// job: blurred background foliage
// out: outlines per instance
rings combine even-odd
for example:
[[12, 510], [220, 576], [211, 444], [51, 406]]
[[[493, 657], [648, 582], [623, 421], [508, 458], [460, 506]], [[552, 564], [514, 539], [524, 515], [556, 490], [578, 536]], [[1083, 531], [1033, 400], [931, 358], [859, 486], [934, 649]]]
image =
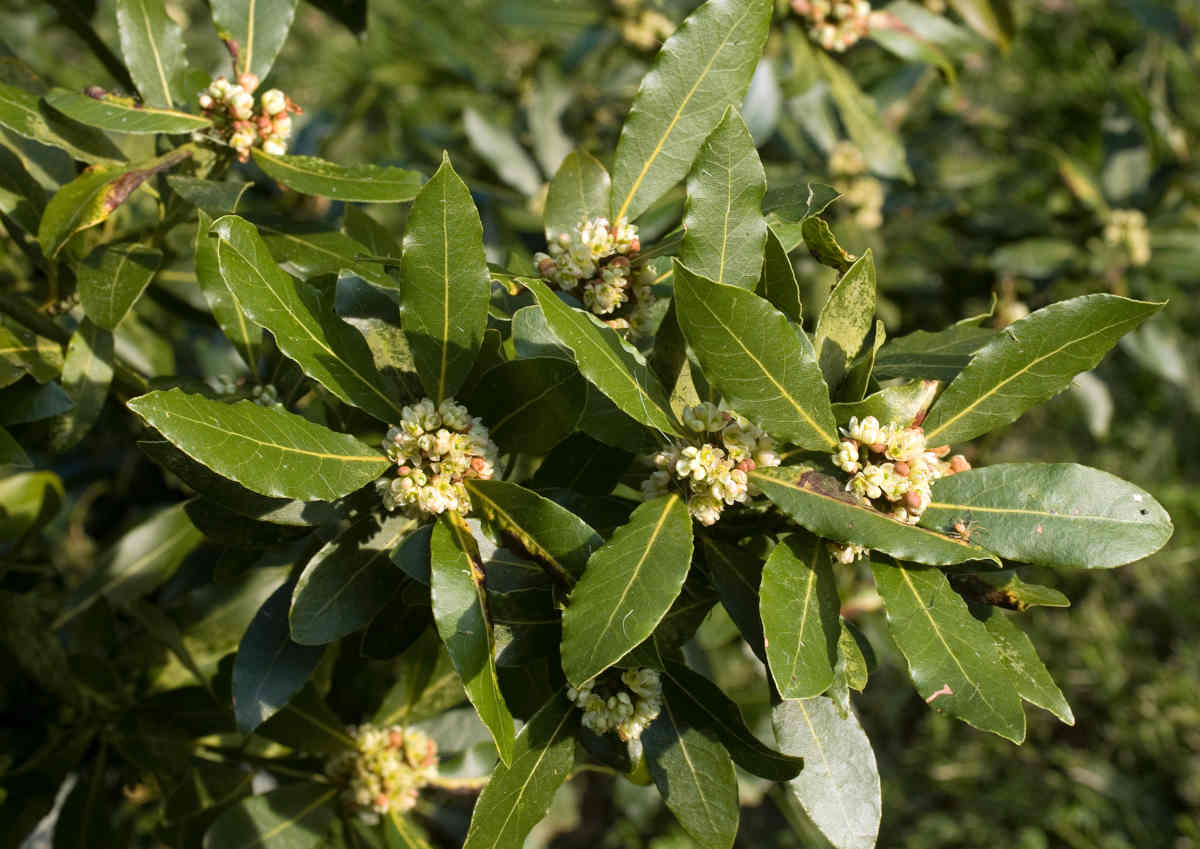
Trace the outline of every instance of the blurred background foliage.
[[[1073, 460], [1106, 469], [1150, 490], [1173, 515], [1177, 533], [1168, 547], [1142, 563], [1111, 573], [1038, 575], [1072, 597], [1071, 610], [1027, 612], [1034, 641], [1076, 711], [1074, 728], [1032, 712], [1028, 742], [1019, 748], [929, 711], [907, 684], [901, 660], [863, 598], [860, 619], [879, 651], [880, 668], [856, 705], [879, 757], [885, 803], [881, 847], [1200, 847], [1200, 609], [1193, 580], [1200, 547], [1200, 375], [1200, 79], [1200, 7], [1189, 0], [1013, 0], [1001, 31], [977, 35], [953, 12], [979, 4], [928, 1], [886, 7], [935, 37], [907, 59], [870, 38], [828, 61], [784, 2], [744, 109], [771, 179], [767, 207], [803, 204], [808, 180], [832, 183], [849, 195], [835, 207], [835, 231], [848, 251], [874, 250], [889, 338], [985, 312], [998, 327], [1050, 301], [1099, 290], [1172, 303], [1067, 393], [974, 447], [979, 461]], [[293, 31], [269, 79], [305, 108], [293, 150], [339, 161], [397, 164], [431, 174], [446, 148], [480, 204], [492, 260], [520, 269], [542, 245], [539, 214], [547, 179], [576, 144], [604, 158], [612, 152], [625, 110], [662, 37], [696, 5], [688, 0], [325, 0], [299, 6]], [[73, 663], [82, 679], [141, 675], [164, 651], [144, 638], [153, 622], [98, 618], [89, 649], [56, 646], [43, 629], [63, 592], [128, 527], [179, 495], [134, 447], [131, 423], [111, 403], [85, 447], [54, 460], [54, 476], [5, 478], [0, 604], [0, 698], [8, 743], [28, 737], [40, 711], [89, 710], [55, 694], [45, 667]], [[105, 0], [0, 1], [6, 74], [24, 62], [60, 86], [124, 88], [102, 46], [117, 44], [113, 8]], [[568, 784], [532, 841], [547, 847], [688, 847], [654, 794], [611, 776], [590, 773]], [[193, 297], [183, 270], [161, 275], [117, 340], [147, 373], [204, 377], [232, 370], [211, 333], [173, 318]], [[698, 634], [692, 656], [766, 728], [764, 674], [718, 606]], [[785, 793], [745, 781], [741, 847], [822, 846]], [[205, 617], [185, 582], [175, 580], [165, 591], [168, 613], [209, 640], [213, 663], [232, 650], [258, 603]], [[187, 39], [192, 67], [219, 69], [224, 58], [203, 2], [168, 4]], [[345, 210], [321, 199], [283, 196], [289, 215], [335, 226]], [[809, 316], [816, 316], [833, 273], [797, 256]], [[20, 282], [24, 262], [11, 236], [0, 239], [0, 289]], [[456, 801], [433, 813], [454, 834], [470, 807]], [[682, 202], [682, 191], [650, 217], [669, 227]], [[388, 205], [371, 210], [394, 233], [404, 210]], [[279, 194], [252, 166], [244, 167], [258, 195]], [[46, 611], [17, 603], [44, 582]], [[126, 794], [126, 821], [136, 823], [140, 804], [134, 782]], [[1124, 217], [1113, 211], [1140, 210], [1146, 230]], [[30, 823], [0, 823], [0, 839]], [[113, 661], [83, 669], [98, 650]]]

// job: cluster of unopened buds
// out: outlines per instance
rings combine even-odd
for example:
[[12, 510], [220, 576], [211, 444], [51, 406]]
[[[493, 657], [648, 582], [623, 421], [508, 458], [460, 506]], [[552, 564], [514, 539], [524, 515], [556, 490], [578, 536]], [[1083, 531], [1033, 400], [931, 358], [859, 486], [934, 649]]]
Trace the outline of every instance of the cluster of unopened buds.
[[416, 804], [420, 789], [437, 777], [438, 759], [436, 742], [422, 732], [396, 725], [385, 727], [366, 724], [346, 729], [354, 742], [354, 749], [335, 754], [326, 763], [326, 773], [334, 782], [346, 784], [341, 797], [346, 807], [357, 812], [361, 819], [369, 823], [377, 822], [380, 817], [411, 810]]
[[470, 478], [487, 479], [492, 477], [499, 451], [481, 420], [470, 416], [466, 408], [451, 398], [437, 404], [427, 398], [403, 408], [400, 425], [389, 428], [383, 443], [385, 453], [397, 466], [397, 477], [380, 481], [384, 503], [388, 510], [402, 509], [414, 517], [453, 511], [461, 515], [469, 514], [471, 503], [463, 481]]
[[633, 261], [641, 248], [637, 227], [620, 218], [614, 224], [601, 217], [581, 221], [573, 231], [560, 233], [549, 240], [548, 253], [537, 253], [534, 258], [539, 274], [563, 291], [575, 293], [581, 287], [580, 297], [589, 310], [599, 316], [611, 315], [630, 302], [633, 306], [626, 318], [609, 323], [614, 326], [629, 327], [640, 333], [648, 329], [654, 297], [652, 287], [655, 277], [653, 269], [647, 266], [634, 270]]
[[222, 76], [214, 79], [208, 88], [199, 95], [199, 103], [206, 116], [213, 120], [215, 129], [236, 152], [240, 161], [248, 161], [251, 149], [258, 145], [266, 154], [284, 155], [293, 130], [290, 114], [303, 111], [280, 89], [270, 89], [263, 93], [256, 107], [254, 93], [260, 83], [256, 75], [248, 72], [239, 75], [236, 82], [231, 82]]
[[609, 672], [598, 685], [596, 678], [577, 688], [568, 688], [567, 696], [575, 705], [583, 710], [582, 725], [599, 735], [615, 731], [620, 739], [628, 744], [630, 757], [635, 761], [642, 756], [641, 735], [645, 728], [659, 715], [662, 705], [662, 692], [660, 674], [652, 668], [627, 669], [620, 674], [620, 686]]
[[690, 515], [706, 527], [715, 524], [726, 506], [745, 502], [749, 495], [748, 473], [758, 467], [779, 466], [781, 462], [774, 440], [758, 427], [742, 417], [719, 409], [716, 405], [706, 402], [683, 409], [682, 420], [687, 429], [696, 435], [692, 444], [682, 445], [674, 443], [651, 457], [656, 470], [640, 486], [647, 500], [670, 493], [673, 487], [681, 483], [688, 497], [687, 504]]
[[1115, 246], [1124, 246], [1129, 256], [1130, 264], [1137, 266], [1145, 265], [1150, 261], [1151, 255], [1150, 235], [1144, 213], [1136, 209], [1114, 209], [1109, 214], [1105, 225], [1104, 236], [1106, 243]]
[[864, 0], [791, 0], [792, 10], [808, 20], [810, 37], [828, 51], [843, 52], [853, 45], [868, 31], [872, 5]]
[[834, 187], [841, 193], [843, 201], [853, 210], [856, 223], [865, 230], [878, 229], [883, 223], [882, 213], [885, 197], [885, 189], [882, 182], [866, 173], [866, 162], [859, 148], [850, 141], [841, 141], [834, 148], [829, 157], [829, 170], [834, 179]]

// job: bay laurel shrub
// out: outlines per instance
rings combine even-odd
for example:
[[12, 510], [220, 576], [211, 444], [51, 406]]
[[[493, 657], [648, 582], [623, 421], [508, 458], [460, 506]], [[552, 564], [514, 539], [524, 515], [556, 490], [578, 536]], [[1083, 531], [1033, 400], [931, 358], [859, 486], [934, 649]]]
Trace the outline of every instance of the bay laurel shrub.
[[[206, 847], [417, 846], [454, 841], [439, 806], [476, 793], [464, 845], [520, 847], [570, 777], [593, 769], [655, 787], [685, 833], [705, 849], [731, 847], [739, 826], [739, 779], [781, 784], [835, 847], [873, 847], [882, 813], [878, 767], [850, 695], [867, 687], [875, 652], [854, 618], [878, 606], [927, 707], [1020, 745], [1029, 702], [1072, 725], [1074, 714], [1019, 623], [1026, 609], [1069, 604], [1058, 590], [1023, 580], [1024, 565], [1066, 570], [1117, 568], [1151, 554], [1171, 537], [1171, 519], [1150, 494], [1101, 470], [1070, 463], [992, 463], [971, 444], [1061, 392], [1164, 304], [1089, 293], [1045, 306], [997, 329], [991, 312], [889, 340], [878, 318], [875, 254], [847, 252], [831, 224], [840, 192], [819, 183], [771, 186], [740, 108], [769, 35], [770, 0], [707, 0], [667, 39], [632, 102], [614, 149], [570, 152], [549, 182], [537, 255], [498, 264], [471, 192], [447, 153], [432, 174], [287, 154], [298, 105], [280, 88], [260, 89], [289, 30], [293, 3], [212, 2], [231, 71], [212, 80], [187, 68], [179, 30], [152, 0], [117, 0], [123, 68], [139, 96], [51, 89], [17, 72], [0, 87], [10, 175], [4, 222], [27, 283], [3, 294], [2, 533], [10, 542], [3, 580], [6, 709], [22, 696], [7, 684], [31, 678], [44, 692], [2, 740], [3, 845], [18, 845], [64, 788], [55, 841], [130, 846], [152, 834], [168, 845]], [[69, 587], [33, 552], [66, 495], [52, 457], [73, 450], [109, 451], [107, 398], [123, 406], [116, 418], [184, 499], [144, 514]], [[755, 728], [709, 675], [693, 637], [707, 616], [727, 616], [765, 672], [771, 728]], [[207, 373], [164, 376], [154, 330], [170, 314], [143, 295], [152, 281], [206, 326]], [[280, 203], [246, 183], [245, 162], [289, 192], [346, 203], [341, 230], [315, 230], [279, 215]], [[803, 299], [792, 261], [805, 253], [829, 269], [834, 283], [816, 310]], [[402, 233], [372, 219], [370, 204], [406, 204]]]

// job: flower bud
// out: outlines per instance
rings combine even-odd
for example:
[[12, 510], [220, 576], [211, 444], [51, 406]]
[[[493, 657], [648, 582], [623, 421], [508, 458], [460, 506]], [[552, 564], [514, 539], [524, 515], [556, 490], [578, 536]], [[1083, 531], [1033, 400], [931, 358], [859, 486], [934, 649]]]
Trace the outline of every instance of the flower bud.
[[287, 99], [285, 94], [279, 89], [271, 89], [263, 93], [261, 97], [262, 108], [266, 114], [272, 117], [281, 113], [285, 113], [287, 106]]
[[263, 151], [269, 155], [280, 156], [286, 154], [287, 148], [286, 144], [281, 140], [274, 138], [265, 140], [262, 146]]
[[229, 99], [229, 103], [230, 109], [235, 118], [242, 120], [246, 120], [250, 119], [253, 113], [254, 100], [252, 96], [245, 91], [238, 88], [233, 91]]
[[199, 104], [202, 109], [206, 111], [212, 109], [214, 105], [214, 101], [211, 95], [206, 92], [202, 92], [198, 98]]
[[950, 466], [950, 471], [955, 474], [972, 469], [971, 465], [962, 454], [956, 454], [950, 458], [949, 462]]
[[238, 85], [240, 85], [245, 92], [250, 93], [254, 92], [257, 88], [259, 84], [259, 78], [251, 72], [247, 71], [239, 75], [237, 79]]

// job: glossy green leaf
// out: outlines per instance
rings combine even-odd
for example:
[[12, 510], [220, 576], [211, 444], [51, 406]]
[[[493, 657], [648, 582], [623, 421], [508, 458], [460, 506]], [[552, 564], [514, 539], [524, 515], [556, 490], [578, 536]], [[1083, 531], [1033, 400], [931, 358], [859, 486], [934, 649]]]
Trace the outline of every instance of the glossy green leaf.
[[607, 543], [590, 556], [585, 573], [573, 589], [563, 619], [562, 660], [568, 681], [577, 687], [601, 673], [649, 636], [666, 614], [682, 587], [691, 562], [693, 547], [691, 519], [684, 502], [678, 495], [668, 495], [643, 503], [633, 513], [628, 523], [617, 529]]
[[58, 515], [66, 499], [62, 480], [54, 472], [39, 471], [5, 475], [0, 481], [0, 540], [14, 540], [33, 529], [48, 523]]
[[799, 323], [803, 316], [803, 307], [795, 272], [787, 252], [779, 237], [773, 229], [768, 228], [765, 244], [762, 275], [755, 292], [768, 301], [793, 322]]
[[63, 350], [60, 344], [14, 323], [10, 326], [0, 325], [0, 388], [8, 386], [20, 379], [26, 373], [30, 374], [38, 383], [47, 383], [59, 375], [63, 362]]
[[723, 393], [730, 406], [782, 441], [817, 450], [835, 446], [838, 438], [827, 389], [811, 345], [784, 315], [754, 293], [737, 287], [714, 284], [675, 262], [675, 303], [680, 326], [707, 379]]
[[613, 165], [612, 219], [635, 220], [686, 175], [700, 147], [727, 107], [741, 103], [762, 51], [769, 28], [772, 4], [769, 0], [708, 0], [687, 18], [659, 51], [652, 71], [643, 78], [620, 135]]
[[546, 454], [560, 441], [574, 430], [586, 399], [587, 385], [573, 362], [556, 358], [540, 357], [507, 361], [487, 371], [466, 403], [472, 414], [481, 418], [488, 427], [489, 435], [502, 450], [538, 455]]
[[1012, 422], [1027, 410], [1067, 388], [1075, 375], [1093, 368], [1122, 336], [1162, 309], [1163, 303], [1137, 301], [1113, 295], [1094, 293], [1049, 305], [1008, 326], [997, 338], [979, 351], [936, 401], [923, 425], [931, 444], [963, 442]]
[[577, 150], [565, 158], [550, 183], [546, 199], [544, 216], [546, 237], [548, 241], [563, 233], [572, 233], [577, 225], [586, 220], [608, 216], [611, 180], [603, 164], [585, 151]]
[[242, 308], [253, 321], [272, 333], [280, 350], [300, 365], [303, 370], [344, 401], [357, 406], [385, 422], [398, 420], [403, 405], [386, 391], [387, 384], [375, 368], [369, 349], [359, 333], [334, 314], [333, 293], [321, 292], [296, 280], [280, 269], [253, 224], [231, 214], [217, 220], [210, 231], [217, 237], [217, 258], [221, 275], [230, 291], [236, 295]]
[[884, 600], [890, 633], [908, 661], [909, 673], [919, 694], [936, 710], [944, 710], [975, 727], [1020, 743], [1025, 737], [1025, 718], [1013, 676], [1000, 660], [1000, 652], [985, 626], [971, 615], [965, 602], [955, 593], [945, 575], [937, 568], [872, 562], [877, 590]]
[[534, 294], [552, 332], [572, 350], [581, 373], [622, 411], [643, 424], [677, 437], [682, 433], [669, 412], [670, 406], [666, 393], [653, 372], [639, 354], [625, 345], [615, 331], [594, 320], [591, 314], [568, 306], [540, 280], [522, 278], [519, 282]]
[[816, 56], [822, 72], [829, 82], [830, 92], [849, 137], [861, 151], [870, 171], [881, 177], [899, 179], [912, 183], [915, 177], [908, 165], [902, 141], [884, 120], [874, 100], [861, 90], [849, 72], [824, 51], [817, 51]]
[[961, 525], [972, 541], [1009, 560], [1066, 568], [1111, 568], [1135, 561], [1154, 553], [1166, 543], [1174, 529], [1169, 515], [1149, 493], [1108, 473], [1072, 463], [1012, 463], [971, 470], [934, 482], [933, 501], [920, 521], [923, 526], [949, 533]]
[[42, 385], [26, 380], [0, 391], [0, 426], [4, 426], [39, 421], [66, 413], [74, 406], [74, 402], [58, 383], [47, 383]]
[[323, 645], [365, 628], [395, 594], [401, 584], [401, 574], [391, 562], [390, 555], [416, 526], [416, 520], [402, 515], [379, 518], [367, 513], [316, 553], [304, 568], [293, 592], [289, 616], [292, 639], [304, 645]]
[[810, 698], [824, 692], [833, 681], [840, 627], [840, 601], [827, 547], [824, 541], [808, 534], [793, 534], [776, 545], [763, 568], [760, 591], [760, 608], [769, 668], [780, 695], [786, 699]]
[[244, 799], [227, 810], [213, 823], [204, 836], [203, 849], [313, 849], [321, 843], [336, 811], [335, 804], [339, 788], [325, 783], [300, 783], [285, 786], [269, 793]]
[[401, 297], [402, 318], [416, 367], [427, 392], [437, 403], [457, 392], [472, 369], [480, 349], [487, 320], [490, 280], [482, 239], [482, 226], [471, 193], [452, 167], [445, 153], [441, 166], [417, 196], [411, 208], [404, 237], [403, 272], [405, 284]]
[[491, 167], [503, 181], [524, 195], [532, 197], [540, 191], [544, 182], [536, 164], [510, 131], [485, 117], [473, 108], [466, 108], [463, 116], [465, 132], [470, 145]]
[[516, 739], [511, 764], [497, 766], [475, 805], [463, 849], [521, 849], [529, 832], [546, 814], [556, 791], [566, 779], [575, 764], [575, 731], [580, 715], [560, 691], [527, 722]]
[[709, 578], [717, 589], [722, 604], [748, 644], [763, 663], [767, 663], [760, 609], [759, 591], [764, 563], [762, 559], [735, 546], [715, 541], [703, 535], [701, 540]]
[[753, 289], [761, 277], [767, 226], [761, 210], [766, 187], [766, 177], [750, 133], [738, 112], [731, 107], [701, 146], [687, 178], [687, 198], [683, 223], [685, 232], [680, 252], [680, 261], [693, 271], [718, 283]]
[[945, 565], [973, 560], [999, 561], [989, 551], [960, 539], [949, 537], [918, 526], [904, 524], [873, 508], [859, 503], [845, 488], [840, 480], [806, 466], [792, 466], [777, 468], [761, 468], [749, 473], [750, 482], [759, 487], [772, 502], [801, 526], [821, 537], [843, 543], [855, 543], [907, 560], [938, 565]]
[[371, 165], [342, 165], [312, 156], [270, 154], [256, 147], [252, 153], [255, 162], [269, 177], [302, 194], [321, 196], [349, 202], [396, 203], [413, 200], [421, 187], [423, 179], [419, 172], [389, 166]]
[[677, 706], [665, 698], [660, 716], [643, 731], [642, 739], [648, 769], [666, 805], [687, 833], [701, 849], [731, 849], [736, 835], [740, 816], [736, 775], [728, 752], [717, 740], [687, 723]]
[[301, 645], [290, 638], [288, 612], [294, 584], [289, 582], [280, 586], [261, 606], [241, 640], [235, 659], [232, 677], [233, 704], [238, 728], [244, 733], [250, 733], [285, 706], [307, 681], [323, 655], [323, 648]]
[[[185, 200], [210, 215], [220, 215], [237, 211], [242, 198], [254, 183], [233, 180], [219, 181], [177, 175], [168, 175], [166, 181], [173, 191]], [[207, 233], [209, 228], [203, 227], [202, 232]]]
[[968, 363], [974, 354], [996, 338], [997, 331], [963, 323], [938, 332], [919, 331], [887, 341], [876, 356], [875, 374], [880, 380], [901, 377], [949, 381], [954, 379]]
[[0, 83], [0, 124], [21, 136], [67, 152], [74, 158], [87, 162], [114, 164], [124, 161], [125, 157], [106, 135], [94, 128], [82, 125], [41, 104], [38, 96], [15, 86]]
[[861, 349], [874, 321], [876, 297], [876, 277], [872, 254], [869, 250], [841, 276], [819, 314], [814, 342], [822, 372], [829, 386], [838, 386]]
[[[180, 27], [168, 16], [164, 0], [116, 0], [117, 25], [125, 64], [136, 84], [144, 102], [149, 106], [170, 109], [176, 99], [173, 94], [179, 76], [187, 67], [184, 43]], [[184, 132], [197, 127], [189, 127], [185, 129], [161, 131], [166, 132]]]
[[87, 434], [100, 416], [114, 375], [114, 342], [112, 333], [97, 326], [85, 318], [70, 339], [61, 377], [62, 387], [75, 405], [51, 424], [50, 446], [55, 453], [62, 453], [77, 445]]
[[174, 389], [153, 392], [131, 400], [127, 406], [194, 460], [260, 494], [304, 501], [334, 499], [353, 491], [377, 478], [390, 463], [384, 456], [349, 435], [338, 433], [281, 409], [262, 407], [246, 399], [230, 405]]
[[235, 65], [235, 76], [248, 70], [261, 80], [266, 78], [278, 52], [284, 43], [293, 20], [297, 0], [211, 0], [210, 7], [219, 37], [236, 43], [238, 55]]
[[86, 314], [93, 323], [107, 330], [114, 330], [141, 295], [161, 265], [163, 255], [160, 251], [137, 244], [105, 244], [96, 248], [76, 266], [76, 276], [80, 299]]
[[859, 401], [833, 404], [835, 418], [840, 422], [848, 422], [851, 417], [863, 418], [867, 416], [873, 416], [883, 423], [895, 422], [908, 426], [923, 417], [941, 389], [942, 384], [936, 380], [913, 380], [888, 386]]
[[478, 714], [490, 731], [504, 765], [512, 766], [515, 752], [513, 720], [499, 687], [494, 657], [495, 641], [487, 609], [483, 575], [476, 543], [465, 524], [453, 514], [443, 514], [435, 525], [431, 541], [431, 595], [434, 619], [458, 676]]
[[882, 813], [881, 784], [875, 757], [869, 739], [852, 711], [843, 716], [829, 698], [818, 697], [810, 699], [785, 701], [772, 708], [772, 723], [781, 751], [805, 758], [805, 770], [787, 784], [788, 792], [797, 800], [817, 827], [836, 849], [872, 849], [876, 845]]
[[203, 208], [198, 213], [198, 227], [194, 248], [196, 277], [215, 320], [225, 335], [231, 342], [251, 374], [256, 374], [263, 344], [262, 328], [249, 319], [238, 295], [227, 285], [221, 271], [217, 250], [218, 238], [210, 233], [212, 220]]
[[972, 613], [982, 621], [995, 642], [1001, 658], [1015, 681], [1018, 692], [1023, 699], [1050, 712], [1067, 725], [1075, 725], [1073, 713], [1066, 699], [1041, 660], [1030, 638], [1017, 624], [1012, 615], [991, 607], [971, 607]]
[[[142, 105], [125, 98], [110, 96], [98, 99], [88, 95], [62, 89], [55, 89], [44, 96], [44, 100], [52, 107], [70, 118], [86, 125], [107, 131], [128, 134], [187, 133], [203, 129], [211, 125], [211, 121], [204, 117], [170, 109]], [[126, 5], [153, 4], [153, 0], [127, 0]]]
[[[287, 271], [306, 280], [325, 275], [334, 275], [346, 271], [384, 288], [398, 288], [397, 281], [378, 264], [360, 261], [356, 258], [369, 253], [366, 247], [344, 233], [328, 230], [311, 231], [306, 227], [296, 227], [294, 231], [270, 226], [265, 223], [258, 223], [259, 231], [272, 255]], [[279, 226], [293, 227], [288, 221]]]
[[825, 218], [814, 216], [805, 217], [801, 223], [801, 231], [804, 242], [812, 257], [822, 264], [834, 269], [840, 274], [846, 273], [854, 262], [856, 258], [841, 246]]
[[859, 401], [865, 398], [871, 384], [874, 370], [875, 360], [879, 350], [886, 341], [886, 324], [878, 318], [875, 322], [874, 332], [870, 336], [870, 349], [859, 356], [848, 369], [846, 376], [840, 389], [842, 397], [847, 400]]

